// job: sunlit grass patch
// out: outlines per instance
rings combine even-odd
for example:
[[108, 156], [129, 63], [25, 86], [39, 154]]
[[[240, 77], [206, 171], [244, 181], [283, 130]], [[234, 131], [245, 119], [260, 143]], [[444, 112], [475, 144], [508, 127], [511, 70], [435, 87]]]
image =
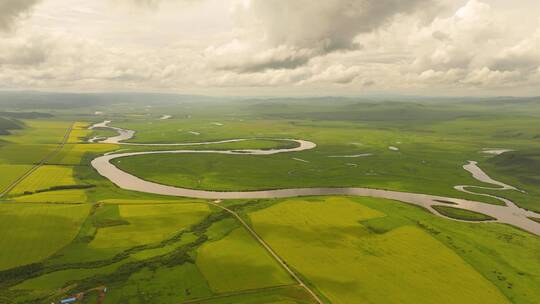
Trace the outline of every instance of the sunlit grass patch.
[[77, 184], [73, 176], [73, 168], [66, 166], [59, 166], [46, 165], [38, 167], [34, 172], [19, 183], [9, 194], [15, 194], [32, 193], [38, 191], [46, 191], [55, 186], [68, 186]]
[[83, 122], [77, 122], [73, 125], [73, 129], [70, 133], [67, 143], [79, 143], [84, 141], [93, 131], [87, 128], [91, 125], [90, 124]]
[[111, 151], [117, 149], [118, 145], [104, 144], [66, 144], [59, 153], [47, 161], [49, 164], [72, 165], [77, 165], [81, 164], [82, 159], [86, 153], [93, 154], [100, 154]]

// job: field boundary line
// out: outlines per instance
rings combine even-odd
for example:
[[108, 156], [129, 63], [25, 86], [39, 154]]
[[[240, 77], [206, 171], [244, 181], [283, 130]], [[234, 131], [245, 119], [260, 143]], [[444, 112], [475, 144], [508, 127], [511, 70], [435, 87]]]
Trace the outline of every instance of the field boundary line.
[[67, 142], [73, 129], [75, 125], [74, 121], [66, 131], [62, 140], [58, 146], [50, 153], [48, 154], [30, 169], [11, 184], [4, 190], [0, 194], [0, 198], [2, 198], [6, 195], [10, 193], [13, 189], [25, 179], [29, 176], [40, 167], [44, 165], [48, 160], [60, 152], [63, 148]]
[[244, 295], [249, 294], [256, 294], [260, 292], [277, 290], [301, 286], [298, 284], [290, 284], [288, 285], [281, 285], [251, 289], [236, 291], [216, 294], [215, 296], [208, 297], [204, 298], [194, 299], [182, 302], [182, 304], [193, 304], [202, 303], [213, 300], [223, 298], [234, 296]]
[[219, 208], [227, 212], [232, 215], [243, 225], [256, 241], [258, 241], [263, 247], [282, 267], [291, 277], [315, 299], [318, 304], [325, 304], [316, 293], [299, 277], [275, 251], [244, 221], [236, 212], [224, 206], [222, 206], [217, 203], [210, 202], [208, 203]]

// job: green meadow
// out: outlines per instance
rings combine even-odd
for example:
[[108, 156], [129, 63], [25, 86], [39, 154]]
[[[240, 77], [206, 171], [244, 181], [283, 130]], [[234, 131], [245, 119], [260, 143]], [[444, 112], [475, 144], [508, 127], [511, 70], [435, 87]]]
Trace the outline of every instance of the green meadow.
[[[307, 197], [283, 199], [214, 201], [156, 195], [121, 189], [97, 173], [90, 165], [92, 159], [105, 153], [163, 150], [226, 150], [292, 148], [297, 144], [278, 139], [305, 139], [318, 144], [313, 150], [264, 156], [204, 154], [158, 154], [115, 159], [114, 165], [146, 180], [194, 189], [233, 191], [309, 187], [367, 187], [447, 196], [501, 204], [497, 199], [455, 191], [455, 185], [490, 186], [473, 178], [462, 166], [472, 159], [492, 178], [519, 188], [524, 192], [482, 189], [478, 192], [505, 197], [530, 210], [540, 211], [539, 173], [540, 163], [540, 102], [527, 100], [520, 103], [513, 100], [392, 101], [326, 98], [308, 99], [239, 100], [163, 103], [118, 101], [81, 107], [60, 106], [46, 101], [36, 115], [0, 115], [0, 190], [0, 266], [0, 303], [53, 303], [79, 292], [90, 291], [81, 303], [97, 303], [96, 287], [108, 287], [104, 303], [305, 304], [318, 303], [295, 279], [225, 207], [239, 216], [324, 303], [540, 303], [540, 237], [510, 226], [491, 222], [485, 215], [447, 206], [436, 207], [438, 212], [448, 217], [471, 222], [454, 221], [397, 201], [360, 197]], [[251, 140], [219, 144], [175, 146], [142, 146], [90, 143], [86, 142], [95, 136], [113, 137], [116, 133], [106, 129], [87, 130], [89, 125], [111, 119], [112, 125], [137, 131], [130, 143], [192, 143], [246, 138]], [[513, 150], [497, 156], [483, 152], [494, 149]], [[163, 114], [171, 115], [171, 119], [161, 120]], [[24, 111], [24, 107], [8, 111]]]
[[258, 244], [254, 241], [252, 237], [245, 229], [240, 227], [232, 231], [226, 236], [218, 241], [208, 243], [201, 247], [197, 253], [197, 264], [202, 273], [207, 279], [209, 284], [213, 291], [220, 293], [232, 292], [244, 289], [261, 289], [268, 287], [293, 284], [294, 282], [286, 272], [278, 266], [271, 256]]
[[[328, 186], [332, 187], [349, 186], [367, 187], [433, 194], [480, 200], [485, 198], [469, 195], [453, 189], [458, 184], [483, 185], [461, 168], [469, 160], [478, 160], [482, 164], [490, 159], [480, 151], [487, 147], [538, 147], [538, 141], [497, 140], [495, 144], [491, 134], [469, 134], [468, 120], [460, 120], [467, 132], [455, 133], [455, 125], [441, 129], [441, 123], [448, 126], [449, 122], [423, 122], [425, 130], [407, 129], [392, 122], [376, 123], [383, 126], [376, 127], [364, 122], [336, 121], [320, 122], [282, 120], [271, 121], [232, 121], [220, 127], [211, 128], [199, 140], [215, 140], [221, 138], [298, 138], [310, 140], [318, 144], [316, 149], [295, 153], [288, 153], [268, 156], [200, 154], [174, 155], [146, 155], [114, 160], [115, 164], [124, 170], [151, 181], [169, 185], [183, 186], [196, 189], [228, 190], [246, 190]], [[155, 142], [176, 142], [189, 141], [184, 134], [173, 131], [186, 126], [179, 122], [160, 122], [161, 140]], [[144, 130], [142, 122], [139, 126], [133, 124], [119, 124], [137, 130]], [[209, 124], [205, 122], [183, 122], [201, 127]], [[527, 190], [534, 189], [534, 185], [516, 184]], [[517, 200], [517, 204], [532, 205], [525, 200]], [[392, 151], [389, 147], [397, 147], [399, 151]], [[499, 203], [487, 198], [486, 202]]]
[[34, 166], [30, 165], [18, 165], [0, 164], [0, 171], [3, 173], [0, 177], [0, 189], [5, 190], [17, 179], [22, 176], [27, 172]]
[[61, 166], [44, 165], [38, 168], [27, 178], [23, 179], [10, 193], [19, 194], [26, 192], [32, 192], [49, 189], [55, 186], [66, 186], [75, 185], [76, 183], [73, 176], [73, 167]]
[[0, 253], [0, 269], [3, 270], [40, 261], [52, 255], [71, 242], [76, 235], [82, 223], [87, 216], [90, 209], [89, 205], [19, 204], [6, 203], [0, 205], [0, 244], [2, 249]]
[[[534, 303], [538, 301], [538, 260], [535, 256], [540, 244], [537, 237], [499, 224], [465, 224], [434, 217], [417, 208], [390, 201], [364, 198], [314, 198], [284, 200], [270, 207], [248, 213], [253, 227], [327, 298], [336, 303], [375, 302], [398, 302], [413, 303], [424, 302], [505, 303], [509, 301], [521, 303]], [[384, 291], [379, 288], [384, 285]]]

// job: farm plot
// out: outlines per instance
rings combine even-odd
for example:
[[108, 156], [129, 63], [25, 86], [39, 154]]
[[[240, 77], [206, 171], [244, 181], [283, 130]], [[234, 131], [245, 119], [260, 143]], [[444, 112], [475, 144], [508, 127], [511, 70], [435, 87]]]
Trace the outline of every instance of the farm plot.
[[0, 193], [1, 193], [14, 182], [20, 177], [24, 175], [24, 174], [33, 167], [30, 165], [16, 165], [0, 164]]
[[68, 121], [32, 120], [24, 120], [24, 127], [23, 129], [12, 132], [12, 135], [4, 136], [0, 136], [0, 138], [9, 142], [19, 144], [59, 144], [72, 124], [72, 122]]
[[107, 248], [127, 248], [149, 243], [156, 242], [171, 236], [182, 229], [190, 226], [201, 220], [205, 215], [209, 214], [209, 207], [203, 204], [191, 204], [187, 203], [185, 204], [136, 205], [136, 204], [118, 206], [119, 217], [127, 223], [120, 225], [116, 225], [99, 229], [94, 239], [88, 246], [96, 249]]
[[114, 150], [118, 148], [118, 145], [102, 144], [66, 144], [59, 153], [47, 161], [49, 164], [64, 165], [80, 165], [83, 157], [86, 153], [95, 154], [99, 154]]
[[88, 214], [90, 205], [73, 205], [19, 204], [4, 203], [0, 205], [0, 249], [0, 270], [11, 268], [30, 263], [37, 262], [53, 254], [71, 241], [76, 235], [83, 221]]
[[[290, 199], [266, 209], [249, 214], [254, 227], [260, 234], [290, 265], [304, 276], [332, 303], [404, 303], [476, 303], [480, 302], [493, 303], [507, 303], [506, 299], [498, 289], [450, 249], [419, 228], [412, 225], [403, 225], [381, 234], [375, 233], [359, 222], [384, 218], [385, 214], [344, 198], [333, 198], [312, 201], [303, 199]], [[377, 201], [384, 204], [385, 200], [363, 199], [373, 202]]]
[[80, 122], [76, 122], [73, 126], [73, 128], [69, 136], [67, 143], [77, 143], [84, 142], [84, 141], [93, 131], [88, 129], [89, 125], [88, 123]]
[[87, 201], [87, 196], [85, 190], [80, 190], [67, 190], [49, 191], [43, 192], [27, 195], [17, 196], [10, 199], [15, 202], [34, 203], [83, 203]]
[[197, 256], [197, 265], [209, 283], [213, 291], [220, 293], [243, 290], [256, 289], [293, 283], [292, 279], [254, 239], [243, 227], [234, 230], [223, 239], [213, 242], [208, 242], [199, 249]]
[[50, 144], [6, 144], [4, 145], [0, 145], [0, 163], [9, 164], [34, 165], [38, 163], [57, 149], [58, 145]]
[[15, 194], [32, 193], [38, 191], [46, 191], [52, 187], [63, 186], [71, 186], [77, 184], [73, 176], [73, 168], [66, 166], [60, 166], [44, 165], [35, 170], [32, 174], [19, 183], [11, 192], [11, 194]]

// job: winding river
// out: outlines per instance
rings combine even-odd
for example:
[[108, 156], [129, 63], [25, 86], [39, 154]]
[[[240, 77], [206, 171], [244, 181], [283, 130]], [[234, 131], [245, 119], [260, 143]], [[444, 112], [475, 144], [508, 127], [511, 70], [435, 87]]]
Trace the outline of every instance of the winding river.
[[[256, 191], [233, 191], [229, 192], [197, 190], [164, 185], [144, 180], [118, 168], [110, 162], [115, 159], [140, 155], [163, 154], [191, 154], [195, 153], [204, 154], [247, 155], [270, 155], [282, 153], [298, 152], [316, 148], [316, 144], [308, 141], [295, 139], [271, 139], [273, 140], [295, 142], [299, 145], [293, 148], [266, 150], [251, 149], [235, 150], [177, 150], [130, 152], [103, 155], [92, 160], [91, 164], [97, 171], [101, 175], [123, 189], [155, 194], [215, 200], [222, 199], [249, 199], [280, 198], [306, 196], [344, 195], [374, 197], [395, 200], [423, 207], [437, 215], [448, 218], [436, 211], [432, 206], [451, 206], [485, 214], [494, 218], [493, 222], [509, 224], [540, 236], [540, 224], [528, 218], [533, 217], [540, 218], [540, 214], [516, 206], [512, 201], [499, 197], [467, 190], [473, 188], [481, 188], [493, 190], [500, 190], [521, 191], [513, 187], [492, 179], [478, 167], [476, 162], [470, 161], [464, 168], [480, 181], [498, 186], [498, 188], [492, 188], [463, 185], [454, 187], [458, 190], [467, 193], [492, 197], [504, 202], [504, 207], [475, 201], [433, 195], [365, 188], [303, 188]], [[127, 146], [182, 146], [205, 145], [246, 141], [256, 139], [235, 139], [210, 142], [163, 144], [148, 144], [128, 143], [122, 142], [133, 138], [135, 131], [109, 126], [110, 120], [90, 126], [91, 129], [104, 128], [116, 131], [119, 135], [99, 140], [94, 138], [91, 142], [117, 144]]]

